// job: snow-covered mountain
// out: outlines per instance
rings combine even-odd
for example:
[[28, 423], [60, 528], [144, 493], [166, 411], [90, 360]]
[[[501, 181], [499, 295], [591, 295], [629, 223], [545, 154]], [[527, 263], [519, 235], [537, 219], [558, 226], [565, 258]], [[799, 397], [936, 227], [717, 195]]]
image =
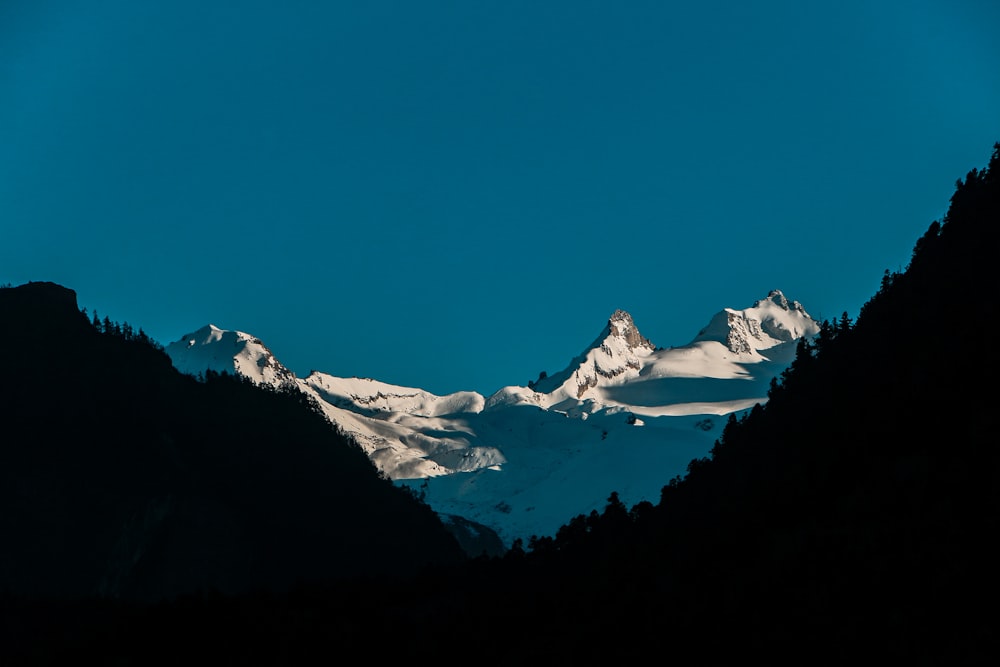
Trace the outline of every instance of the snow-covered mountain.
[[683, 473], [691, 459], [706, 455], [720, 433], [725, 416], [765, 401], [769, 383], [792, 361], [798, 338], [815, 335], [820, 327], [801, 306], [776, 290], [746, 309], [723, 309], [685, 346], [660, 349], [642, 335], [628, 312], [615, 311], [595, 340], [559, 372], [523, 386], [506, 386], [489, 397], [469, 390], [438, 396], [421, 389], [393, 385], [367, 378], [344, 378], [315, 371], [301, 379], [283, 366], [260, 340], [240, 331], [225, 331], [209, 325], [165, 346], [177, 369], [195, 376], [209, 370], [236, 373], [268, 385], [294, 384], [313, 397], [335, 426], [353, 438], [388, 477], [412, 488], [439, 514], [456, 516], [488, 526], [509, 546], [515, 538], [550, 535], [574, 516], [602, 509], [612, 490], [629, 506], [643, 500], [658, 501], [661, 488], [672, 478]]
[[237, 331], [227, 331], [210, 324], [168, 345], [167, 351], [175, 367], [182, 372], [197, 376], [208, 370], [238, 374], [261, 384], [276, 386], [296, 382], [295, 374], [282, 365], [268, 348], [256, 337]]

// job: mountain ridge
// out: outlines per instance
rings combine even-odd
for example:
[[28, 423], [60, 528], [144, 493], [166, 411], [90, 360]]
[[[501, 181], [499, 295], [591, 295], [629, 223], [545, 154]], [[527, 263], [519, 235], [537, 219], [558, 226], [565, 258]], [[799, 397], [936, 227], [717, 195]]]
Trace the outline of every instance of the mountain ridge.
[[[640, 330], [627, 310], [615, 309], [595, 339], [561, 371], [525, 385], [508, 385], [487, 396], [469, 390], [442, 395], [362, 377], [342, 378], [315, 369], [302, 379], [289, 373], [262, 341], [247, 333], [222, 331], [210, 324], [165, 346], [178, 369], [193, 375], [208, 370], [233, 373], [264, 383], [292, 382], [312, 398], [337, 429], [355, 440], [387, 477], [419, 494], [442, 516], [459, 516], [494, 530], [508, 546], [519, 537], [553, 533], [567, 516], [601, 507], [608, 490], [616, 487], [629, 502], [655, 499], [664, 480], [682, 472], [688, 461], [708, 451], [712, 444], [714, 419], [766, 400], [768, 384], [792, 359], [797, 338], [817, 334], [819, 326], [798, 302], [788, 300], [778, 289], [744, 310], [724, 308], [685, 346], [658, 349]], [[617, 442], [617, 450], [607, 450], [606, 442]]]

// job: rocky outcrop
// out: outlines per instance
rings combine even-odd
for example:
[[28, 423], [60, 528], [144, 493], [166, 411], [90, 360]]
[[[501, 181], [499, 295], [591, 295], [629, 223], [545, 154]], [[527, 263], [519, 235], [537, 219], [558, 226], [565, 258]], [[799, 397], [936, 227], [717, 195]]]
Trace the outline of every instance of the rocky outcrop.
[[631, 316], [628, 312], [619, 309], [615, 311], [609, 319], [608, 326], [610, 334], [617, 337], [623, 338], [628, 348], [632, 349], [643, 347], [653, 350], [655, 346], [646, 338], [640, 334]]

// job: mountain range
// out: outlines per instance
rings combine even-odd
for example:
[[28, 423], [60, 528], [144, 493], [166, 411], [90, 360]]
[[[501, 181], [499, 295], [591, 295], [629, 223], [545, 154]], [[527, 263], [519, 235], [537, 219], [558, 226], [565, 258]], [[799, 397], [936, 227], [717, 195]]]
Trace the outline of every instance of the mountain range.
[[165, 350], [178, 370], [199, 377], [209, 371], [230, 373], [270, 387], [294, 386], [312, 398], [336, 428], [359, 444], [385, 476], [412, 489], [448, 522], [465, 521], [497, 535], [502, 544], [486, 545], [488, 553], [499, 553], [516, 539], [553, 534], [570, 517], [602, 508], [612, 490], [629, 504], [657, 499], [666, 480], [684, 473], [689, 460], [706, 455], [719, 433], [725, 417], [766, 401], [769, 384], [793, 359], [798, 339], [817, 335], [820, 327], [800, 303], [788, 300], [780, 290], [774, 290], [745, 309], [723, 308], [684, 346], [661, 348], [642, 335], [629, 313], [615, 310], [595, 339], [558, 372], [521, 385], [505, 386], [488, 397], [471, 390], [438, 396], [419, 388], [397, 386], [369, 378], [346, 378], [316, 371], [298, 379], [261, 340], [248, 333], [224, 330], [209, 324], [166, 345]]

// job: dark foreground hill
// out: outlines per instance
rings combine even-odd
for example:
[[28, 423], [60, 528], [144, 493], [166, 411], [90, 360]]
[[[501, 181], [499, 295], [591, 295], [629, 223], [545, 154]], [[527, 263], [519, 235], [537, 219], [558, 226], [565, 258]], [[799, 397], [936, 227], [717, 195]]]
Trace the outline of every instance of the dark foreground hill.
[[0, 350], [4, 351], [0, 399], [0, 591], [49, 599], [103, 598], [150, 601], [203, 590], [224, 593], [287, 589], [300, 581], [322, 581], [347, 575], [414, 572], [423, 564], [461, 561], [457, 545], [430, 509], [379, 476], [365, 454], [334, 431], [297, 391], [269, 391], [223, 375], [201, 383], [178, 373], [158, 346], [126, 324], [94, 323], [78, 309], [74, 291], [51, 283], [33, 283], [0, 290]]
[[661, 500], [626, 509], [611, 492], [605, 512], [570, 518], [554, 538], [535, 539], [501, 557], [426, 570], [418, 577], [390, 582], [345, 582], [299, 588], [287, 595], [189, 596], [151, 608], [80, 603], [80, 607], [13, 606], [23, 627], [42, 637], [62, 637], [59, 650], [116, 664], [309, 664], [333, 662], [355, 651], [380, 660], [426, 659], [445, 664], [627, 663], [645, 661], [687, 664], [779, 663], [784, 664], [976, 664], [996, 659], [1000, 504], [1000, 457], [993, 425], [998, 357], [989, 351], [999, 318], [994, 265], [1000, 234], [1000, 144], [985, 170], [973, 170], [958, 184], [947, 215], [918, 240], [907, 270], [889, 274], [856, 318], [827, 322], [815, 343], [801, 343], [794, 363], [772, 387], [767, 404], [728, 424], [708, 459], [693, 461], [684, 479], [666, 480]]

